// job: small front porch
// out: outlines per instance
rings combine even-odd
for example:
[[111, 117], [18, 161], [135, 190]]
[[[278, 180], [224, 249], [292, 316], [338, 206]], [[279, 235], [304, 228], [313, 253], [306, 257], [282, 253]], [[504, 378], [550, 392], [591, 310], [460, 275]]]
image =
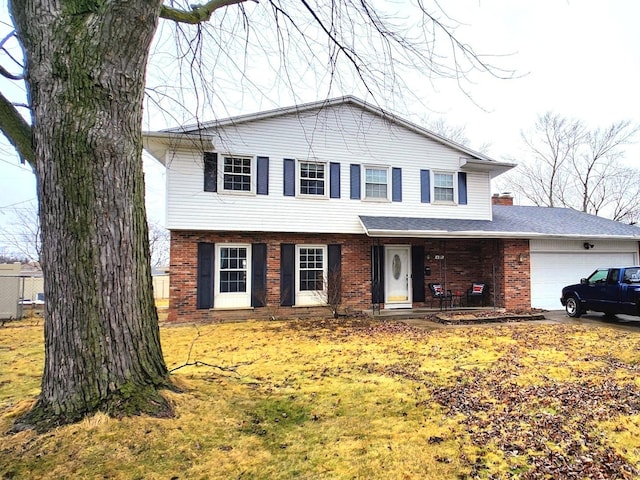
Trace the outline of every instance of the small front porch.
[[[400, 316], [405, 315], [407, 310], [425, 309], [429, 311], [439, 311], [442, 307], [458, 309], [475, 308], [499, 308], [517, 310], [530, 308], [530, 262], [528, 239], [476, 238], [371, 238], [372, 288], [370, 311], [377, 313], [398, 310]], [[479, 283], [485, 292], [479, 296], [468, 296]], [[445, 298], [436, 296], [432, 288], [436, 286]]]

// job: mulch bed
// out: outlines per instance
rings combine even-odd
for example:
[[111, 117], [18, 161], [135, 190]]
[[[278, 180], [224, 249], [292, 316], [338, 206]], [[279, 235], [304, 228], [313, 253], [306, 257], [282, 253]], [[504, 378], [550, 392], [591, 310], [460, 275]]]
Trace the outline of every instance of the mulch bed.
[[431, 321], [447, 325], [470, 325], [488, 323], [504, 323], [519, 322], [537, 320], [545, 320], [543, 310], [533, 309], [535, 310], [509, 311], [497, 311], [493, 310], [438, 313], [426, 316], [425, 319]]

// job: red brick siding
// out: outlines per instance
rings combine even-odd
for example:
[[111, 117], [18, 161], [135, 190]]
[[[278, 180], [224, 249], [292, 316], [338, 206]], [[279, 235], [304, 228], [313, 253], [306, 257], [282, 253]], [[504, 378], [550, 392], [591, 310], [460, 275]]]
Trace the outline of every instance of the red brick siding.
[[530, 275], [530, 252], [528, 240], [517, 240], [505, 240], [501, 242], [503, 246], [501, 254], [503, 261], [503, 270], [504, 274], [500, 276], [501, 280], [501, 289], [502, 295], [501, 302], [508, 310], [527, 309], [531, 308]]
[[[342, 244], [342, 307], [355, 312], [371, 308], [371, 248], [373, 244], [386, 245], [394, 244], [423, 245], [425, 250], [425, 265], [431, 268], [431, 275], [425, 277], [426, 303], [413, 303], [417, 307], [431, 304], [427, 283], [445, 283], [447, 288], [464, 297], [473, 282], [485, 282], [488, 288], [487, 301], [490, 306], [495, 302], [497, 307], [518, 308], [530, 308], [528, 240], [432, 239], [372, 239], [363, 235], [261, 233], [171, 231], [170, 302], [168, 320], [179, 321], [283, 317], [301, 317], [318, 312], [317, 308], [280, 307], [280, 243], [309, 244]], [[226, 311], [196, 309], [197, 259], [197, 242], [226, 243], [267, 243], [267, 306], [256, 310]], [[523, 264], [518, 262], [518, 254], [525, 252]], [[444, 260], [435, 260], [436, 255], [444, 256]], [[422, 275], [423, 271], [412, 274]]]

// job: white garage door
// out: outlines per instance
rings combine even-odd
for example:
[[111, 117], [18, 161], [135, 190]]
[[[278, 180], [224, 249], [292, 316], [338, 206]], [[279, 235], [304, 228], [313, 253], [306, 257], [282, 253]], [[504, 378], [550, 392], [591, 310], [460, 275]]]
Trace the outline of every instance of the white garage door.
[[597, 268], [635, 265], [635, 257], [634, 253], [608, 252], [595, 253], [561, 252], [531, 252], [531, 295], [532, 307], [553, 310], [562, 309], [560, 298], [562, 288], [570, 284], [579, 283], [580, 279], [588, 276]]

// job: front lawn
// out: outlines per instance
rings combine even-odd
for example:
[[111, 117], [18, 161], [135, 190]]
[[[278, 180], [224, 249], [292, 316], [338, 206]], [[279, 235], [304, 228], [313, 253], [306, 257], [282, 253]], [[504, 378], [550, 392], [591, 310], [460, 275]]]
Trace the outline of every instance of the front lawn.
[[29, 320], [11, 323], [0, 328], [0, 478], [212, 479], [396, 479], [499, 478], [639, 478], [640, 472], [640, 339], [637, 334], [603, 327], [515, 324], [422, 331], [399, 323], [380, 323], [367, 320], [259, 322], [161, 327], [163, 346], [169, 369], [197, 361], [217, 366], [198, 365], [177, 368], [172, 375], [185, 393], [166, 393], [175, 406], [175, 419], [130, 418], [112, 419], [100, 414], [40, 436], [30, 431], [7, 435], [14, 417], [28, 409], [38, 392], [43, 355], [41, 325]]

